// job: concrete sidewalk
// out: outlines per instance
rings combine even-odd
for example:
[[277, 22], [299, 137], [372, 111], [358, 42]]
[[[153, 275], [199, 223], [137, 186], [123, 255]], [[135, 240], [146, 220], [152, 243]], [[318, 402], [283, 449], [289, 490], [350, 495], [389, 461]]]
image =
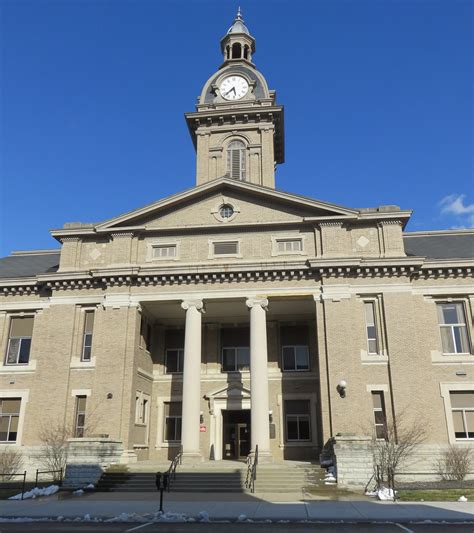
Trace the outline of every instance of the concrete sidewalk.
[[[369, 522], [377, 521], [402, 522], [434, 521], [459, 522], [474, 521], [474, 503], [446, 502], [412, 502], [400, 503], [369, 501], [271, 501], [271, 495], [243, 499], [236, 498], [222, 502], [219, 495], [205, 494], [198, 500], [193, 495], [187, 494], [187, 500], [165, 500], [164, 508], [165, 512], [180, 513], [196, 518], [202, 510], [209, 514], [210, 520], [225, 520], [236, 521], [241, 514], [252, 520], [290, 521]], [[5, 518], [29, 517], [34, 518], [56, 518], [60, 516], [68, 518], [84, 517], [87, 513], [92, 518], [108, 519], [119, 516], [123, 513], [141, 515], [155, 514], [158, 509], [158, 499], [128, 499], [125, 494], [122, 499], [98, 499], [96, 495], [65, 499], [59, 499], [54, 497], [20, 501], [0, 500], [0, 517]]]

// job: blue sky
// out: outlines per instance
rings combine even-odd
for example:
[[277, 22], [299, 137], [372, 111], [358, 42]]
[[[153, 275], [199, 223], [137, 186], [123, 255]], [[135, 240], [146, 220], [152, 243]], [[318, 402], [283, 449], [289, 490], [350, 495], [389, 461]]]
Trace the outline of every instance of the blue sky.
[[[194, 185], [196, 156], [182, 114], [192, 110], [203, 84], [221, 63], [219, 41], [233, 20], [238, 3], [233, 1], [83, 0], [1, 0], [1, 80], [0, 255], [21, 249], [49, 248], [57, 245], [47, 231], [69, 221], [101, 221]], [[244, 19], [258, 43], [254, 61], [285, 108], [286, 162], [277, 171], [277, 188], [354, 208], [393, 203], [415, 211], [407, 230], [417, 230], [472, 226], [474, 221], [473, 160], [473, 3], [469, 0], [369, 0], [279, 1], [241, 1]]]

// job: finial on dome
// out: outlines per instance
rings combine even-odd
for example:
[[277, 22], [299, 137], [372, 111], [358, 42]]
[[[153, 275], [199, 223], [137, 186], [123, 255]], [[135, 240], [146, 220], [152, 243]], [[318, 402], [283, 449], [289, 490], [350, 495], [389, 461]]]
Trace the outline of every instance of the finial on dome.
[[231, 27], [229, 29], [227, 33], [227, 34], [234, 33], [244, 33], [248, 35], [250, 35], [250, 33], [247, 27], [245, 26], [244, 21], [242, 15], [240, 6], [239, 5], [236, 16]]

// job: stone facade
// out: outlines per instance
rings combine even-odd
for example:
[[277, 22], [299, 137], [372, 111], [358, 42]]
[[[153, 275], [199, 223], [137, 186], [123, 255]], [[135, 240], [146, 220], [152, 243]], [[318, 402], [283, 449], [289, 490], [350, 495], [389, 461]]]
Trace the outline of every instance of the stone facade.
[[[464, 239], [461, 252], [438, 257], [406, 252], [405, 226], [412, 212], [391, 205], [355, 210], [275, 190], [274, 167], [282, 161], [283, 111], [249, 57], [232, 57], [234, 43], [255, 48], [253, 40], [239, 17], [223, 41], [224, 65], [205, 85], [196, 110], [186, 117], [197, 151], [197, 187], [99, 224], [67, 224], [51, 233], [61, 246], [60, 251], [19, 253], [0, 262], [0, 352], [5, 355], [0, 368], [0, 399], [6, 406], [0, 416], [10, 424], [2, 446], [18, 447], [30, 455], [41, 446], [42, 428], [54, 425], [69, 428], [79, 440], [99, 436], [115, 442], [113, 461], [170, 460], [181, 447], [189, 460], [221, 459], [235, 450], [235, 433], [242, 426], [241, 452], [258, 448], [265, 458], [317, 460], [323, 445], [337, 434], [369, 435], [376, 431], [374, 393], [383, 393], [383, 415], [387, 420], [399, 417], [427, 426], [426, 450], [444, 448], [447, 444], [472, 445], [471, 428], [463, 439], [453, 417], [452, 392], [474, 392], [473, 312], [474, 302], [472, 231], [440, 232], [444, 236]], [[441, 336], [440, 304], [456, 305], [465, 320], [461, 327], [466, 340], [448, 355]], [[246, 78], [251, 90], [242, 100], [229, 101], [219, 94], [219, 84], [232, 74]], [[224, 166], [230, 140], [244, 139], [245, 149], [228, 154], [229, 160], [245, 167], [246, 179], [233, 179]], [[32, 316], [33, 330], [16, 341], [12, 323]], [[339, 437], [340, 463], [350, 464], [349, 444]], [[27, 360], [20, 361], [19, 343], [31, 340]], [[434, 231], [418, 239], [438, 239]], [[416, 234], [410, 234], [411, 250], [416, 244]], [[373, 323], [367, 317], [367, 305], [373, 312]], [[239, 413], [252, 411], [247, 421]]]

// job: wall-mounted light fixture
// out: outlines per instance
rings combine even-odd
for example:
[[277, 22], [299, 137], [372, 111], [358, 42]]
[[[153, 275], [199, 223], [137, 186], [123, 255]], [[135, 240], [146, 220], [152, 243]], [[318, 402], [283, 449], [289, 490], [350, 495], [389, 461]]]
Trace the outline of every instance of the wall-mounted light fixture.
[[204, 422], [204, 420], [203, 411], [200, 411], [200, 424], [203, 424]]
[[346, 396], [346, 391], [347, 383], [345, 380], [341, 380], [338, 384], [337, 386], [337, 390], [341, 398], [345, 398]]
[[113, 397], [113, 393], [109, 392], [107, 395], [107, 399], [112, 399]]
[[269, 422], [270, 424], [273, 423], [273, 411], [271, 410], [269, 410]]

